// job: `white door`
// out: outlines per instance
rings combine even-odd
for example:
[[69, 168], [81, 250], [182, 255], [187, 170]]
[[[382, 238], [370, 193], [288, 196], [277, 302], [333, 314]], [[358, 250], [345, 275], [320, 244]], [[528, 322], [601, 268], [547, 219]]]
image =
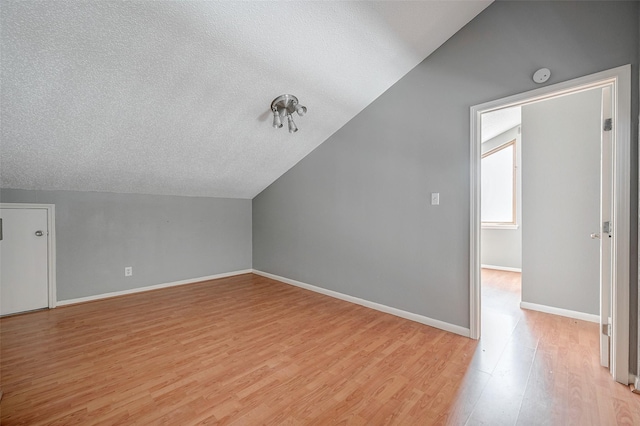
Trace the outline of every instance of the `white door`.
[[601, 310], [601, 280], [603, 276], [602, 265], [611, 259], [601, 259], [603, 242], [610, 240], [600, 238], [602, 221], [610, 208], [610, 201], [602, 203], [603, 175], [610, 177], [611, 170], [604, 170], [602, 163], [602, 87], [522, 106], [522, 200], [523, 204], [522, 221], [522, 298], [523, 302], [571, 311], [577, 314], [586, 314], [588, 318], [598, 317]]
[[0, 243], [0, 315], [5, 315], [48, 307], [48, 230], [47, 209], [41, 208], [1, 208], [0, 215], [2, 222], [2, 239]]
[[600, 361], [602, 366], [610, 367], [610, 345], [611, 291], [612, 273], [611, 256], [613, 241], [613, 231], [612, 216], [613, 206], [612, 202], [613, 184], [613, 166], [612, 122], [606, 122], [612, 119], [612, 95], [611, 86], [602, 89], [602, 121], [601, 162], [601, 186], [600, 195], [601, 199], [600, 212], [600, 226], [599, 231], [593, 234], [593, 238], [600, 238]]

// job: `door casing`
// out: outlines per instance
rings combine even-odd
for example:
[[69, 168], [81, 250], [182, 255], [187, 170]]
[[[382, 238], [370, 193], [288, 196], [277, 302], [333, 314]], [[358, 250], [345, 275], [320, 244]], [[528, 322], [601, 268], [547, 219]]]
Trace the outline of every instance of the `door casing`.
[[619, 67], [481, 104], [470, 107], [470, 177], [471, 181], [470, 206], [470, 338], [479, 339], [481, 322], [480, 237], [481, 224], [480, 213], [480, 196], [481, 114], [499, 109], [525, 104], [589, 89], [611, 85], [613, 94], [613, 137], [614, 143], [613, 166], [613, 220], [614, 242], [612, 250], [612, 272], [611, 295], [612, 300], [611, 361], [611, 374], [616, 381], [627, 385], [630, 381], [629, 362], [629, 334], [630, 212], [630, 182], [631, 65]]
[[0, 209], [43, 209], [47, 211], [47, 224], [49, 232], [47, 238], [47, 262], [48, 302], [48, 306], [50, 309], [56, 307], [56, 299], [57, 295], [56, 288], [56, 253], [55, 249], [56, 245], [55, 220], [55, 204], [41, 204], [19, 203], [0, 203]]

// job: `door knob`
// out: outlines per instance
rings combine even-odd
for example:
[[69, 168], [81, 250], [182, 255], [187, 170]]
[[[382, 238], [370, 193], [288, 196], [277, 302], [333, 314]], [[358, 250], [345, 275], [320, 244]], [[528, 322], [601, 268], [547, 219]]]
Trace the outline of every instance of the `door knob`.
[[39, 230], [35, 232], [35, 235], [39, 237], [43, 235], [43, 231]]
[[596, 233], [591, 233], [590, 235], [591, 239], [600, 239], [600, 234]]

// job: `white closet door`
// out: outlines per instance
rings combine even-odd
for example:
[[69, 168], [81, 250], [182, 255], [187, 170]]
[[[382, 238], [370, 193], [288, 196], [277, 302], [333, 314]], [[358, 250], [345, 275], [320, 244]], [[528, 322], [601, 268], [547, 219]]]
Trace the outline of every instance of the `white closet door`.
[[0, 315], [5, 315], [48, 307], [48, 247], [47, 210], [34, 208], [1, 208], [0, 213], [2, 220], [2, 239], [0, 243]]

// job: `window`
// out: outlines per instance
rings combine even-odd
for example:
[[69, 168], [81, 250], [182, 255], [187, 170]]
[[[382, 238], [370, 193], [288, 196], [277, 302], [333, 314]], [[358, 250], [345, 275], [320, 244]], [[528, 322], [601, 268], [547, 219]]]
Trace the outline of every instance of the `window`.
[[483, 154], [481, 161], [481, 219], [483, 227], [500, 227], [513, 228], [516, 224], [516, 161], [515, 140], [497, 147]]

